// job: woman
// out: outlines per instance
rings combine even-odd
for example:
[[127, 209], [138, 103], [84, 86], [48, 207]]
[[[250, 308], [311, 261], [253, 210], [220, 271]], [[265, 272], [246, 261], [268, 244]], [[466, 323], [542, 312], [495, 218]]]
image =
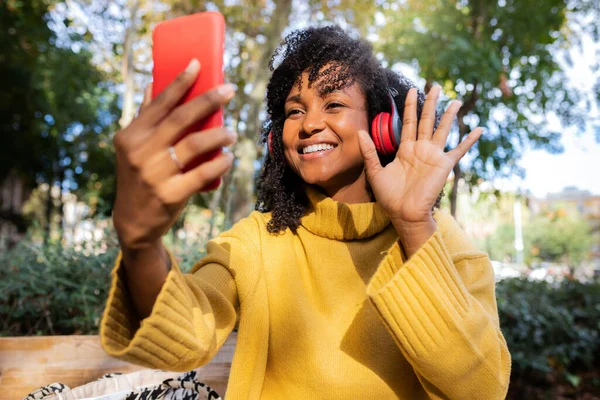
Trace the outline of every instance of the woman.
[[[115, 137], [118, 162], [118, 192], [113, 219], [122, 249], [113, 274], [113, 284], [101, 327], [102, 344], [111, 355], [154, 368], [185, 371], [209, 362], [235, 326], [239, 329], [227, 394], [230, 399], [396, 398], [499, 399], [506, 395], [510, 371], [510, 357], [498, 323], [493, 272], [488, 257], [473, 246], [451, 216], [437, 209], [439, 195], [451, 170], [478, 138], [483, 129], [477, 128], [453, 150], [444, 153], [445, 140], [461, 103], [453, 102], [439, 120], [434, 112], [441, 88], [433, 87], [425, 100], [408, 80], [380, 66], [367, 42], [351, 38], [336, 26], [295, 32], [286, 39], [273, 59], [283, 59], [273, 72], [267, 91], [267, 120], [263, 134], [270, 148], [259, 186], [257, 211], [207, 244], [207, 255], [187, 274], [181, 273], [173, 256], [161, 245], [161, 236], [168, 230], [190, 195], [227, 171], [233, 158], [229, 152], [184, 174], [179, 168], [198, 155], [235, 142], [235, 135], [222, 128], [191, 135], [171, 147], [180, 131], [233, 98], [233, 89], [226, 85], [181, 106], [175, 106], [196, 77], [200, 66], [194, 61], [156, 101], [145, 100], [137, 120]], [[378, 154], [368, 132], [377, 113], [390, 110], [390, 97], [403, 115], [400, 149], [389, 157]]]

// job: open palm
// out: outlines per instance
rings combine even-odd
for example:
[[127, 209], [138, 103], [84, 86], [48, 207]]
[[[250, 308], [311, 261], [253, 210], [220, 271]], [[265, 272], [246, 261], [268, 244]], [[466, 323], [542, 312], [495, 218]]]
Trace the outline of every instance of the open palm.
[[452, 102], [442, 117], [439, 125], [434, 134], [435, 110], [441, 87], [435, 86], [430, 91], [425, 102], [419, 124], [417, 120], [417, 90], [412, 88], [408, 93], [405, 104], [400, 146], [393, 161], [384, 167], [380, 163], [374, 144], [364, 131], [360, 132], [360, 146], [365, 162], [366, 174], [376, 199], [391, 219], [409, 223], [426, 221], [431, 218], [431, 211], [452, 169], [480, 137], [483, 130], [477, 127], [454, 149], [448, 152], [443, 151], [454, 119], [461, 105], [461, 102]]

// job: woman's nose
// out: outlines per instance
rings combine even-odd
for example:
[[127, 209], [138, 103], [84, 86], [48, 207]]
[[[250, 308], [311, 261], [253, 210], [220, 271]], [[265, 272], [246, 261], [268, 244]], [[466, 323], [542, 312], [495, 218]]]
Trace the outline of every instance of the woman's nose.
[[305, 134], [312, 135], [321, 131], [325, 129], [325, 124], [322, 113], [318, 110], [308, 110], [306, 113], [302, 123], [302, 129]]

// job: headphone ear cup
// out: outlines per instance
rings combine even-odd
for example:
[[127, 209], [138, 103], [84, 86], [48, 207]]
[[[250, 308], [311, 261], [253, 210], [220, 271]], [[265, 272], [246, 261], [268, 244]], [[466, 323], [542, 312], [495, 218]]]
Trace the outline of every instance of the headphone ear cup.
[[394, 131], [390, 129], [392, 118], [389, 113], [382, 113], [381, 130], [381, 134], [380, 132], [382, 146], [383, 150], [383, 154], [390, 155], [394, 154], [395, 150], [392, 137]]
[[272, 153], [272, 131], [270, 131], [267, 139], [268, 149], [269, 153]]
[[371, 137], [375, 145], [376, 149], [378, 153], [382, 153], [383, 152], [383, 148], [381, 138], [381, 133], [380, 129], [382, 117], [384, 113], [380, 113], [375, 116], [375, 117], [372, 122], [371, 129]]

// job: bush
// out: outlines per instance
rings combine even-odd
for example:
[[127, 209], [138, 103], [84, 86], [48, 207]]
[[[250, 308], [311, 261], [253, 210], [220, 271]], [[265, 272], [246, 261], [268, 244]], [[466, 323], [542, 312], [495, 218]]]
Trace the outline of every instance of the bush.
[[33, 335], [76, 334], [88, 334], [96, 332], [108, 292], [110, 271], [118, 250], [115, 243], [109, 244], [103, 253], [76, 251], [72, 249], [66, 249], [58, 242], [52, 242], [46, 245], [37, 244], [28, 240], [23, 240], [13, 249], [0, 256], [0, 335], [7, 336]]
[[[97, 334], [100, 321], [110, 286], [110, 274], [119, 250], [115, 232], [107, 231], [105, 236], [109, 240], [100, 244], [93, 243], [75, 248], [64, 248], [60, 242], [56, 241], [44, 245], [28, 239], [23, 240], [13, 249], [0, 255], [0, 336], [56, 335], [71, 334]], [[183, 270], [188, 270], [195, 261], [202, 257], [204, 246], [197, 245], [179, 250], [175, 254], [183, 254], [181, 265]]]
[[[511, 352], [513, 363], [512, 373], [517, 387], [522, 383], [536, 386], [568, 384], [573, 388], [579, 388], [583, 383], [599, 388], [600, 350], [600, 282], [584, 283], [565, 279], [560, 285], [523, 279], [508, 279], [497, 283], [497, 296], [501, 327]], [[531, 394], [524, 398], [535, 398]]]

